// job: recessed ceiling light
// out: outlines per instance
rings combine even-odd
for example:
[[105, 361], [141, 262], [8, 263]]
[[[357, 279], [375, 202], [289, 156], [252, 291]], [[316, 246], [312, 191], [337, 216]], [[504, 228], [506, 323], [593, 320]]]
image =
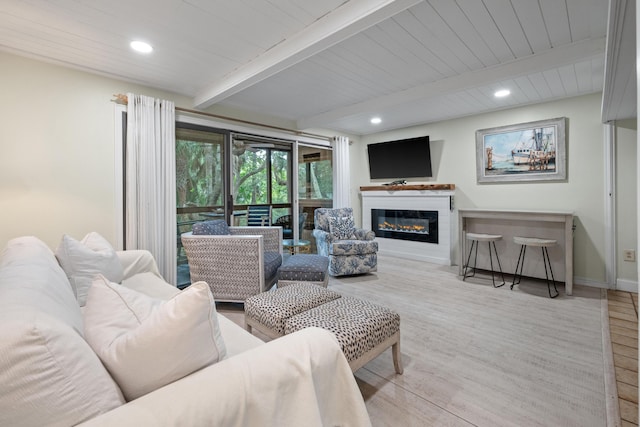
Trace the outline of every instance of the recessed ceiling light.
[[153, 47], [147, 43], [142, 41], [133, 41], [130, 43], [130, 47], [134, 50], [140, 53], [149, 53], [153, 51]]
[[371, 117], [370, 123], [373, 124], [380, 124], [382, 120], [381, 119], [380, 117], [373, 117], [372, 119]]
[[497, 97], [505, 97], [509, 95], [510, 93], [510, 91], [506, 89], [502, 89], [504, 90], [499, 90], [494, 93], [494, 96]]

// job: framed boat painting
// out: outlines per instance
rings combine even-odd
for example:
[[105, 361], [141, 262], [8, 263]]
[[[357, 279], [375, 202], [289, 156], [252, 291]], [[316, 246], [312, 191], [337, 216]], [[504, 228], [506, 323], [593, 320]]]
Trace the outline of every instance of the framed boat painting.
[[561, 181], [566, 180], [566, 139], [565, 135], [566, 117], [551, 119], [480, 130], [476, 131], [476, 157], [477, 183], [539, 181]]

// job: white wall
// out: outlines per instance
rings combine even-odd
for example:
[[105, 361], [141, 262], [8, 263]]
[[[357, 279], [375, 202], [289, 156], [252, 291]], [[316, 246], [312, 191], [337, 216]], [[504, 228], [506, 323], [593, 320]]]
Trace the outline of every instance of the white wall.
[[[604, 286], [605, 278], [604, 253], [604, 201], [603, 128], [600, 116], [601, 94], [593, 94], [574, 98], [408, 128], [362, 137], [361, 141], [353, 146], [351, 154], [352, 200], [359, 217], [360, 201], [358, 188], [364, 185], [381, 184], [379, 180], [373, 181], [369, 180], [366, 145], [370, 143], [426, 135], [430, 135], [434, 178], [420, 181], [414, 180], [409, 182], [434, 183], [452, 183], [456, 185], [455, 204], [457, 208], [470, 208], [568, 210], [574, 212], [576, 228], [574, 239], [574, 272], [577, 283], [587, 283]], [[567, 136], [568, 178], [566, 182], [477, 184], [476, 179], [475, 130], [553, 118], [568, 117]], [[622, 209], [635, 211], [635, 203], [624, 201]]]
[[114, 243], [116, 230], [114, 158], [114, 111], [113, 94], [131, 92], [171, 99], [179, 105], [190, 107], [189, 100], [180, 96], [0, 52], [0, 92], [3, 96], [0, 111], [2, 122], [0, 132], [0, 247], [4, 247], [9, 238], [25, 235], [37, 236], [54, 249], [64, 233], [80, 239], [89, 231], [97, 231]]
[[[615, 155], [616, 163], [616, 218], [617, 228], [616, 232], [617, 246], [617, 268], [618, 288], [627, 290], [630, 286], [637, 293], [637, 283], [638, 279], [637, 260], [637, 210], [633, 208], [637, 205], [638, 183], [638, 176], [636, 168], [637, 148], [637, 122], [635, 119], [616, 122], [616, 151]], [[623, 249], [631, 249], [636, 251], [636, 262], [623, 261]]]

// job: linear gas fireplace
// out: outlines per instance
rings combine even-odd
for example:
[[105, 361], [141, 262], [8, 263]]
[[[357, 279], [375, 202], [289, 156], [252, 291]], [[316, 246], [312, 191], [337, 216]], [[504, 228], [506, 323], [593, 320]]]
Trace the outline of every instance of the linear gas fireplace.
[[433, 243], [438, 245], [438, 211], [405, 210], [385, 209], [371, 209], [371, 227], [376, 236], [385, 238]]

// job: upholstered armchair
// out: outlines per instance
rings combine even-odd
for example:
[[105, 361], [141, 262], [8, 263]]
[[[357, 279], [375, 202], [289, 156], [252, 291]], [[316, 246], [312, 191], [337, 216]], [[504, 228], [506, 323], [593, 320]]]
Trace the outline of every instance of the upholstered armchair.
[[318, 254], [329, 257], [329, 274], [333, 276], [339, 276], [360, 274], [377, 271], [377, 257], [378, 245], [373, 231], [354, 227], [353, 208], [343, 208], [337, 209], [319, 208], [315, 210], [313, 235], [316, 240]]
[[193, 224], [193, 231], [180, 235], [190, 267], [191, 282], [204, 281], [208, 283], [216, 301], [243, 302], [247, 298], [270, 289], [277, 279], [277, 270], [282, 262], [282, 227], [229, 227], [224, 220], [214, 220]]

